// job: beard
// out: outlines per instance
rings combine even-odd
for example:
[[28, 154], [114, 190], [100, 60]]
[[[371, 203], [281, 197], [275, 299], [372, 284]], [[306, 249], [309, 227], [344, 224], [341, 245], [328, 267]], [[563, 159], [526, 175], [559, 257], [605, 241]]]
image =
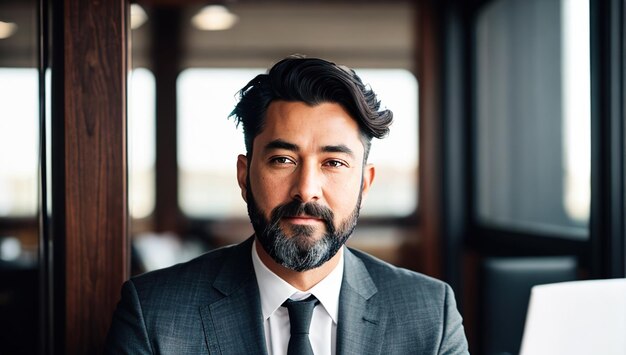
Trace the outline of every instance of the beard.
[[[249, 179], [246, 193], [248, 213], [256, 236], [262, 247], [275, 262], [289, 269], [300, 272], [317, 268], [332, 258], [346, 242], [351, 235], [356, 225], [359, 216], [362, 194], [360, 191], [354, 211], [336, 228], [334, 222], [334, 214], [329, 208], [313, 202], [305, 203], [294, 200], [278, 206], [273, 209], [269, 221], [258, 206], [251, 191]], [[291, 237], [286, 233], [280, 225], [282, 217], [291, 217], [305, 215], [321, 219], [324, 223], [326, 230], [322, 237], [317, 240], [314, 235], [317, 227], [305, 225], [291, 225]]]

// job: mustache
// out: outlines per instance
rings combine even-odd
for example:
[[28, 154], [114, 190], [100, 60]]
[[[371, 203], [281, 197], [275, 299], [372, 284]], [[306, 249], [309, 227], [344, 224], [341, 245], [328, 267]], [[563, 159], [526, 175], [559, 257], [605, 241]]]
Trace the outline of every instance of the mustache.
[[296, 200], [289, 201], [290, 202], [280, 205], [273, 209], [271, 217], [271, 225], [277, 225], [281, 218], [286, 217], [293, 217], [303, 215], [305, 215], [323, 220], [326, 225], [327, 230], [334, 232], [334, 213], [329, 208], [314, 202], [303, 203]]

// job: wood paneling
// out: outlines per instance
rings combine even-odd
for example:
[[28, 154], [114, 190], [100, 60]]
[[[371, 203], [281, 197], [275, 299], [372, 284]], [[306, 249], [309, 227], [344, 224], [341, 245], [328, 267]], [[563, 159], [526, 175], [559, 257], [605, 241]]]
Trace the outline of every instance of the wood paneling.
[[62, 102], [53, 102], [64, 107], [64, 143], [65, 209], [64, 218], [65, 286], [65, 354], [89, 354], [100, 353], [113, 311], [119, 297], [121, 284], [129, 276], [129, 245], [127, 235], [126, 116], [127, 32], [126, 20], [128, 4], [123, 0], [82, 1], [76, 0], [64, 0], [63, 5], [63, 75], [64, 89]]

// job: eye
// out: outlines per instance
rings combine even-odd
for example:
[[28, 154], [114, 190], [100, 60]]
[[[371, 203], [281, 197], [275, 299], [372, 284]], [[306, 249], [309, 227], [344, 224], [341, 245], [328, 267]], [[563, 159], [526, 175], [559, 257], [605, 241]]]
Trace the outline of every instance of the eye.
[[345, 162], [338, 160], [329, 160], [324, 163], [324, 166], [330, 167], [332, 168], [347, 167], [347, 165]]
[[297, 163], [288, 157], [280, 156], [278, 157], [273, 157], [269, 160], [270, 164], [281, 166], [282, 165], [294, 165]]

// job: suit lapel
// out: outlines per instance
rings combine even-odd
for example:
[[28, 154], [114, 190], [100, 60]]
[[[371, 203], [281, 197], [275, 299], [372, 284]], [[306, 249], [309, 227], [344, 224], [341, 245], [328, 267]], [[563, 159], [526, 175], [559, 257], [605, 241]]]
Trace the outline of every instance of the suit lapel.
[[381, 309], [375, 296], [377, 289], [362, 261], [346, 248], [344, 273], [340, 296], [337, 336], [337, 355], [352, 354], [377, 354], [381, 353], [384, 330], [383, 318], [380, 313]]
[[245, 353], [266, 354], [266, 347], [263, 320], [257, 283], [251, 260], [251, 254], [252, 238], [239, 245], [234, 247], [232, 253], [228, 257], [223, 266], [213, 285], [218, 290], [225, 296], [200, 309], [205, 336], [210, 354], [241, 354]]

